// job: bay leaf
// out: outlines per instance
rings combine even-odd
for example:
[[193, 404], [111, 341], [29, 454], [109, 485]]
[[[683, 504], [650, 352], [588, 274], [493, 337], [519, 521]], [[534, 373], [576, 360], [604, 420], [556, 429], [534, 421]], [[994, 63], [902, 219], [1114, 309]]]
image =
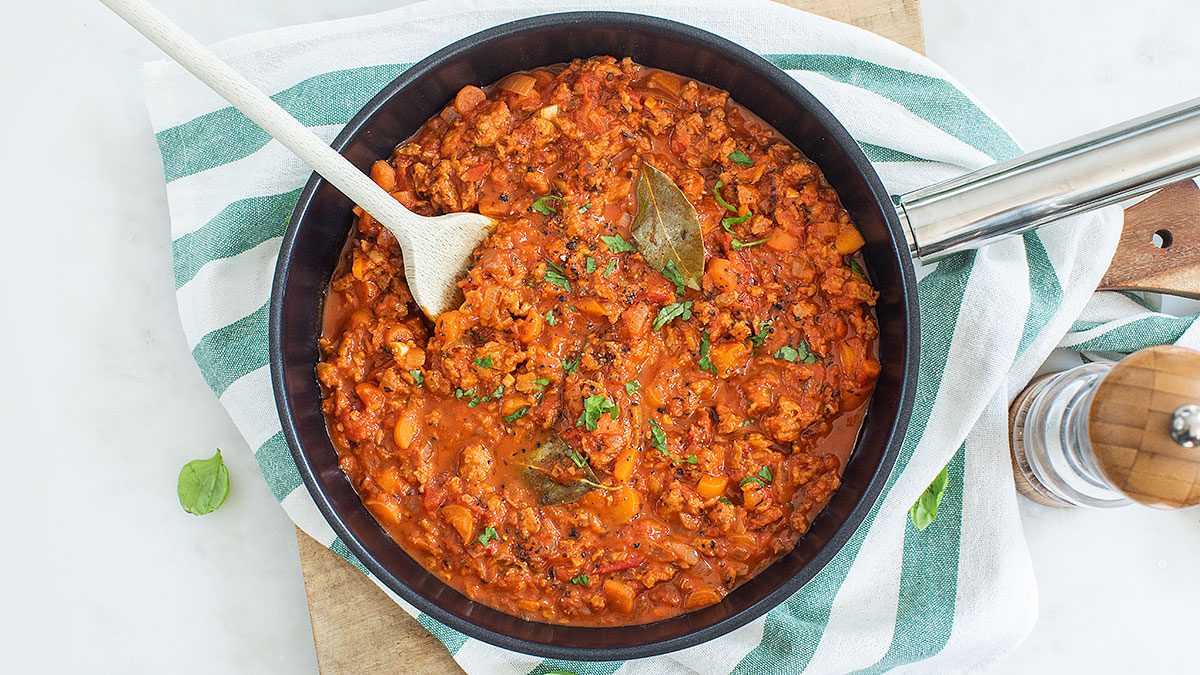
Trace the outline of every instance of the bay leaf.
[[549, 506], [574, 502], [595, 489], [612, 489], [600, 483], [588, 462], [559, 437], [552, 435], [535, 450], [528, 464], [524, 465], [523, 476], [537, 494], [540, 504]]
[[632, 234], [642, 255], [649, 265], [663, 274], [672, 262], [688, 289], [699, 290], [705, 262], [704, 244], [699, 221], [694, 207], [671, 179], [665, 174], [647, 163], [643, 162], [636, 185], [636, 212], [632, 225]]

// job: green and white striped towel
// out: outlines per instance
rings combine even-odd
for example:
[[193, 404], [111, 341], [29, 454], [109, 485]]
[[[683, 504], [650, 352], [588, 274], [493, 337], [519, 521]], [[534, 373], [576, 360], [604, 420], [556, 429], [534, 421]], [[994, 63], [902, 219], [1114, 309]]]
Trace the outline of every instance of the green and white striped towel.
[[[884, 671], [958, 672], [982, 670], [1005, 656], [1030, 631], [1036, 616], [1036, 590], [1018, 516], [1006, 442], [1006, 404], [1078, 319], [1116, 246], [1120, 216], [1111, 212], [1084, 216], [921, 270], [922, 360], [918, 393], [910, 431], [885, 491], [853, 538], [812, 582], [769, 615], [717, 641], [658, 658], [624, 663], [561, 663], [500, 650], [448, 629], [394, 597], [435, 634], [470, 673], [540, 673], [557, 668], [582, 673], [736, 672], [740, 673]], [[252, 448], [268, 484], [296, 524], [324, 544], [356, 563], [317, 511], [303, 486], [280, 431], [268, 377], [267, 302], [279, 241], [309, 169], [173, 63], [156, 62], [143, 71], [146, 96], [164, 167], [171, 219], [177, 299], [186, 337], [204, 376]], [[763, 0], [708, 2], [627, 0], [602, 7], [658, 15], [717, 32], [762, 54], [807, 87], [845, 123], [894, 193], [910, 190], [1020, 153], [1010, 136], [938, 67], [919, 55], [872, 34]], [[567, 0], [436, 0], [366, 17], [274, 30], [227, 41], [214, 49], [322, 137], [331, 140], [363, 103], [412, 63], [460, 37], [525, 16], [592, 7]], [[1076, 349], [1106, 351], [1179, 338], [1184, 321], [1149, 315], [1122, 324], [1134, 301], [1122, 298], [1098, 300], [1072, 335]], [[936, 521], [924, 532], [912, 528], [905, 514], [910, 505], [948, 462], [949, 486]]]

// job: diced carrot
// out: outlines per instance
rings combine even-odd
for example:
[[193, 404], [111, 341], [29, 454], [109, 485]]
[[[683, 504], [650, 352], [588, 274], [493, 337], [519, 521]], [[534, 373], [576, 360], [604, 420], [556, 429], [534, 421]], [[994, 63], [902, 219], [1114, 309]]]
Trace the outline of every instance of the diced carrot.
[[647, 82], [652, 86], [667, 92], [674, 96], [678, 96], [683, 86], [683, 80], [680, 76], [664, 71], [654, 71]]
[[800, 242], [798, 238], [781, 228], [775, 228], [767, 238], [765, 246], [778, 252], [790, 252], [796, 250], [799, 246]]
[[635, 593], [633, 588], [624, 582], [612, 579], [605, 579], [603, 586], [603, 591], [610, 607], [618, 611], [625, 613], [631, 613], [634, 607]]
[[586, 315], [596, 318], [607, 317], [610, 311], [593, 298], [586, 298], [574, 303], [577, 310]]
[[709, 285], [720, 292], [727, 292], [736, 289], [736, 273], [730, 261], [724, 258], [714, 258], [708, 262], [705, 278]]
[[712, 347], [710, 355], [710, 360], [717, 370], [718, 376], [725, 377], [746, 363], [750, 354], [750, 346], [746, 341], [721, 343]]
[[697, 484], [697, 492], [701, 497], [708, 498], [712, 498], [717, 497], [723, 494], [728, 484], [728, 478], [723, 476], [715, 476], [707, 475], [700, 478]]
[[612, 472], [614, 478], [617, 482], [624, 483], [629, 480], [635, 467], [638, 454], [637, 449], [632, 446], [628, 446], [616, 458]]
[[863, 246], [865, 242], [858, 230], [852, 225], [846, 223], [838, 233], [835, 242], [835, 246], [836, 250], [839, 255], [848, 255], [858, 250]]
[[763, 499], [765, 490], [757, 481], [751, 481], [742, 486], [743, 496], [743, 503], [745, 507], [751, 509], [758, 505]]
[[691, 609], [695, 609], [713, 604], [720, 601], [722, 596], [718, 591], [710, 587], [704, 587], [692, 591], [686, 598], [684, 602], [686, 608]]
[[468, 509], [461, 505], [457, 504], [449, 504], [441, 508], [441, 513], [446, 522], [452, 526], [460, 535], [464, 543], [469, 543], [474, 538], [475, 522], [474, 517]]
[[373, 475], [374, 482], [385, 492], [392, 494], [398, 494], [402, 489], [404, 482], [401, 476], [398, 468], [394, 465], [388, 465]]
[[454, 105], [455, 110], [460, 114], [465, 114], [474, 108], [485, 100], [487, 95], [483, 90], [476, 86], [468, 85], [462, 88], [457, 94], [455, 98]]
[[385, 525], [397, 525], [403, 517], [398, 504], [392, 498], [384, 498], [365, 501], [364, 504], [376, 519]]
[[627, 486], [613, 493], [612, 518], [617, 523], [625, 523], [629, 521], [637, 514], [640, 509], [641, 502], [640, 493], [630, 487]]
[[395, 170], [390, 163], [382, 160], [378, 160], [373, 163], [370, 172], [371, 179], [378, 185], [386, 191], [390, 193], [396, 188], [396, 177]]

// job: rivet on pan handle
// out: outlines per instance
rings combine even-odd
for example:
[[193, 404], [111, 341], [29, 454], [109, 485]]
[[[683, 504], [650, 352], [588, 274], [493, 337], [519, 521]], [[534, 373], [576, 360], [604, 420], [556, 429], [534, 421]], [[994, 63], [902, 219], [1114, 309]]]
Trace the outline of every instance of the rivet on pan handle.
[[1175, 106], [894, 198], [913, 257], [925, 263], [968, 249], [978, 248], [1001, 238], [1019, 234], [1055, 220], [1131, 198], [1200, 173], [1200, 98]]

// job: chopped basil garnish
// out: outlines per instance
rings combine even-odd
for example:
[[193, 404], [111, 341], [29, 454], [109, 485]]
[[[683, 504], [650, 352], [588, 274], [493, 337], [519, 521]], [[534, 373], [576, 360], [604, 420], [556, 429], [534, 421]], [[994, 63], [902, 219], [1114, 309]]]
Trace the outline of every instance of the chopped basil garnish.
[[557, 325], [558, 321], [552, 310], [548, 310], [543, 316], [544, 320], [548, 325], [553, 326]]
[[594, 258], [588, 255], [585, 259], [585, 273], [591, 274], [595, 272], [596, 268], [596, 262]]
[[754, 162], [750, 157], [740, 149], [737, 149], [728, 155], [728, 158], [735, 163], [743, 167], [754, 167]]
[[681, 273], [673, 260], [668, 260], [663, 269], [662, 273], [665, 277], [676, 285], [676, 295], [679, 296], [683, 294], [685, 286], [685, 281]]
[[750, 336], [750, 340], [755, 347], [761, 347], [772, 330], [773, 331], [771, 321], [761, 321], [758, 325], [758, 332]]
[[745, 222], [751, 218], [753, 214], [749, 210], [746, 213], [740, 216], [723, 218], [721, 222], [723, 228], [729, 233], [734, 234], [731, 225], [739, 225]]
[[855, 258], [850, 258], [849, 265], [852, 272], [860, 276], [865, 276], [865, 273]]
[[689, 320], [692, 316], [692, 300], [679, 303], [673, 303], [662, 308], [658, 313], [652, 325], [653, 330], [659, 330], [666, 324], [678, 318], [682, 320]]
[[591, 203], [587, 203], [577, 208], [577, 213], [583, 214], [587, 212], [591, 207]]
[[683, 460], [686, 463], [696, 465], [700, 462], [698, 458], [694, 453]]
[[599, 395], [585, 396], [583, 409], [576, 425], [581, 426], [590, 431], [598, 429], [598, 421], [601, 416], [608, 413], [613, 420], [618, 419], [618, 406], [606, 397]]
[[617, 254], [628, 252], [632, 252], [637, 249], [619, 234], [610, 236], [601, 236], [600, 238], [612, 253]]
[[553, 262], [546, 261], [547, 268], [545, 273], [544, 280], [569, 292], [572, 290], [571, 284], [566, 274], [565, 270]]
[[771, 482], [773, 479], [773, 475], [771, 471], [768, 467], [764, 465], [757, 473], [757, 476], [765, 482]]
[[537, 385], [539, 388], [543, 389], [550, 384], [550, 380], [545, 378], [540, 378], [533, 381], [533, 384]]
[[505, 416], [504, 421], [511, 423], [525, 416], [528, 412], [530, 408], [529, 406], [524, 406], [519, 408], [509, 415]]
[[568, 455], [571, 459], [576, 465], [576, 466], [581, 468], [587, 463], [587, 459], [582, 456], [576, 451], [572, 449], [568, 451]]
[[776, 358], [792, 362], [798, 361], [810, 364], [816, 362], [816, 357], [811, 351], [806, 340], [802, 340], [798, 349], [785, 345], [779, 348], [774, 355]]
[[605, 279], [609, 278], [615, 269], [618, 261], [614, 258], [609, 261], [602, 275]]
[[635, 394], [639, 391], [640, 387], [640, 383], [636, 381], [629, 381], [624, 384], [625, 391], [631, 396]]
[[563, 361], [563, 369], [565, 374], [569, 375], [575, 372], [579, 368], [582, 355], [581, 353], [576, 355], [573, 359]]
[[738, 209], [729, 203], [720, 195], [720, 189], [724, 187], [723, 181], [718, 180], [713, 189], [713, 193], [716, 200], [721, 206], [730, 211], [736, 213]]
[[489, 355], [487, 356], [481, 357], [474, 359], [474, 364], [484, 369], [490, 369], [493, 364], [493, 358]]
[[581, 574], [574, 577], [570, 580], [570, 583], [578, 585], [586, 586], [589, 584], [590, 576], [587, 574]]
[[424, 387], [424, 379], [423, 374], [421, 370], [418, 369], [409, 371], [411, 376], [412, 376], [417, 387]]
[[669, 456], [667, 449], [667, 441], [666, 434], [656, 420], [650, 419], [651, 433], [651, 444], [664, 455]]
[[734, 250], [739, 250], [756, 246], [763, 244], [768, 239], [764, 238], [759, 240], [748, 242], [742, 242], [735, 238], [732, 242], [731, 247]]
[[699, 352], [699, 359], [698, 363], [699, 367], [702, 371], [708, 371], [716, 375], [718, 371], [711, 361], [709, 356], [711, 344], [710, 343], [710, 337], [707, 331], [702, 331]]
[[491, 541], [498, 538], [497, 531], [489, 525], [480, 536], [475, 540], [482, 545], [486, 545]]
[[544, 215], [550, 216], [557, 213], [557, 209], [554, 203], [556, 201], [565, 204], [566, 200], [556, 195], [546, 195], [539, 198], [533, 202], [532, 209]]

